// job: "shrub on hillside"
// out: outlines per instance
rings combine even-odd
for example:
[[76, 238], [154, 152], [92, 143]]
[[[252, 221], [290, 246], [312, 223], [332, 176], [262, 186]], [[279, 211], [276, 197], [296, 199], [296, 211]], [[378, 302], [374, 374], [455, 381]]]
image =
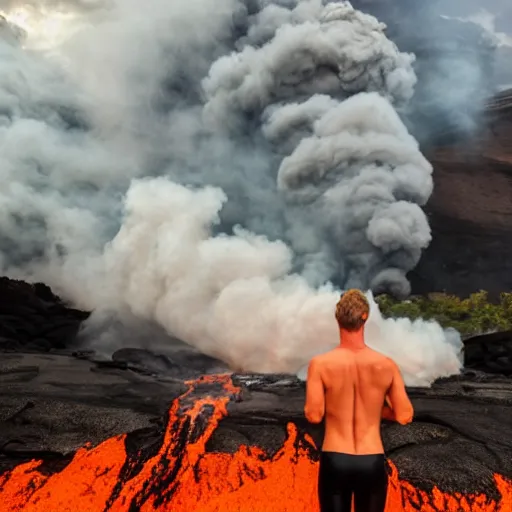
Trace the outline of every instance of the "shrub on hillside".
[[488, 292], [480, 291], [464, 299], [452, 295], [441, 293], [430, 294], [426, 297], [416, 296], [404, 301], [399, 301], [387, 295], [381, 295], [375, 298], [384, 317], [407, 317], [411, 319], [421, 318], [426, 319], [435, 319], [444, 327], [452, 327], [458, 330], [462, 335], [466, 336], [488, 332], [504, 330], [512, 330], [512, 293], [502, 293], [498, 302], [494, 303], [489, 301]]

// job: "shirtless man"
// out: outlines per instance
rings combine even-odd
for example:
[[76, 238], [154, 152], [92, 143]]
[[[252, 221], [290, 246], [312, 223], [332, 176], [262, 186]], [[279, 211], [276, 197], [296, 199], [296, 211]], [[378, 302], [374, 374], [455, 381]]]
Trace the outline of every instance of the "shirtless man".
[[342, 295], [336, 307], [336, 316], [340, 333], [340, 345], [333, 350], [312, 359], [308, 368], [305, 414], [310, 423], [320, 423], [325, 416], [325, 433], [320, 461], [318, 488], [321, 512], [351, 512], [352, 495], [354, 496], [355, 512], [384, 512], [388, 486], [384, 449], [380, 434], [381, 419], [395, 421], [403, 425], [411, 422], [413, 417], [413, 407], [407, 395], [402, 377], [396, 364], [390, 359], [366, 346], [364, 339], [364, 326], [369, 313], [369, 305], [365, 295], [358, 290], [350, 290]]

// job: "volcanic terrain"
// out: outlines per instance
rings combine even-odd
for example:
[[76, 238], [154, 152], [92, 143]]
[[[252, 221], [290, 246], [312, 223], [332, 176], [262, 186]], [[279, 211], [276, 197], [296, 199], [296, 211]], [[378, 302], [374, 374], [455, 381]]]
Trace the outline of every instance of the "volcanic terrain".
[[[76, 334], [88, 314], [66, 307], [45, 285], [32, 285], [3, 278], [0, 282], [0, 320], [2, 343], [0, 370], [0, 493], [3, 511], [132, 511], [145, 510], [253, 512], [317, 511], [316, 492], [317, 458], [323, 428], [310, 426], [303, 417], [304, 383], [292, 375], [222, 374], [223, 363], [202, 355], [177, 340], [170, 340], [165, 354], [125, 347], [106, 360], [76, 346]], [[408, 389], [416, 410], [413, 424], [404, 427], [385, 423], [382, 433], [390, 462], [389, 511], [463, 511], [508, 512], [512, 509], [512, 440], [509, 429], [512, 412], [512, 333], [466, 340], [466, 369], [461, 375], [435, 382], [432, 388]]]
[[[61, 301], [47, 286], [3, 278], [0, 282], [0, 512], [52, 512], [147, 511], [200, 512], [317, 512], [316, 483], [322, 427], [308, 424], [303, 415], [304, 383], [294, 375], [232, 373], [224, 363], [209, 356], [170, 336], [164, 345], [148, 338], [144, 349], [128, 340], [117, 340], [122, 348], [99, 354], [83, 343], [80, 332], [90, 315]], [[512, 91], [505, 91], [490, 101], [480, 116], [481, 97], [475, 92], [474, 111], [467, 118], [478, 123], [458, 132], [440, 115], [450, 116], [432, 97], [432, 86], [443, 72], [433, 64], [441, 54], [462, 52], [485, 71], [476, 89], [487, 92], [492, 76], [488, 48], [466, 44], [476, 29], [461, 30], [455, 42], [450, 27], [459, 22], [437, 17], [435, 46], [424, 47], [434, 29], [417, 2], [408, 2], [407, 21], [403, 2], [354, 1], [389, 24], [389, 33], [403, 51], [413, 51], [418, 57], [418, 82], [410, 118], [423, 151], [434, 167], [434, 191], [426, 207], [433, 238], [414, 271], [409, 273], [414, 294], [445, 290], [462, 296], [482, 288], [494, 294], [512, 287]], [[512, 512], [512, 332], [482, 335], [464, 341], [464, 369], [461, 374], [435, 381], [431, 388], [408, 388], [416, 411], [413, 423], [406, 426], [384, 423], [382, 433], [389, 460], [390, 483], [387, 512]], [[31, 230], [46, 224], [28, 216], [25, 224], [16, 224], [16, 233], [31, 241]], [[40, 251], [12, 253], [30, 261]], [[38, 198], [48, 190], [57, 191], [46, 185], [32, 196]], [[150, 162], [170, 157], [157, 152]], [[179, 78], [176, 90], [188, 89]], [[38, 179], [45, 169], [35, 164]], [[65, 182], [63, 198], [72, 190]], [[137, 268], [152, 267], [149, 259]], [[12, 240], [5, 238], [5, 245], [11, 250]], [[69, 176], [68, 160], [63, 175]], [[127, 244], [130, 257], [134, 245]]]

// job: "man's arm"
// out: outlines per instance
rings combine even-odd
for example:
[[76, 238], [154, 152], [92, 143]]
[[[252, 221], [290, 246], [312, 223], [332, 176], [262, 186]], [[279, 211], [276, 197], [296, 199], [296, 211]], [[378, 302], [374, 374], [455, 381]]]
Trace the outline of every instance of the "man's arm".
[[386, 395], [385, 402], [386, 402], [383, 407], [381, 418], [390, 421], [396, 421], [394, 412], [391, 406], [390, 407], [390, 402], [387, 396]]
[[391, 384], [386, 397], [386, 403], [383, 408], [382, 413], [382, 418], [391, 421], [395, 421], [403, 425], [410, 423], [413, 420], [414, 410], [406, 391], [404, 382], [399, 369], [397, 365], [393, 362], [392, 364], [393, 370], [393, 375]]
[[312, 423], [319, 423], [322, 421], [325, 411], [325, 402], [324, 387], [320, 372], [318, 361], [313, 358], [309, 365], [306, 386], [306, 401], [304, 410], [307, 420]]

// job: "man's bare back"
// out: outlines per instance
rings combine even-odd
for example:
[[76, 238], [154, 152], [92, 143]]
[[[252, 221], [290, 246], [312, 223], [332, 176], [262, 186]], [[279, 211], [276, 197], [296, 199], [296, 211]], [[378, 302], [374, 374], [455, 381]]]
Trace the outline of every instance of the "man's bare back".
[[340, 335], [340, 345], [335, 349], [312, 359], [309, 365], [306, 389], [305, 415], [310, 422], [319, 423], [325, 418], [325, 432], [319, 466], [318, 489], [320, 508], [321, 512], [350, 512], [353, 498], [356, 512], [385, 512], [388, 481], [384, 451], [380, 433], [381, 418], [397, 421], [402, 424], [412, 422], [413, 408], [406, 393], [404, 383], [397, 365], [390, 359], [368, 347], [364, 339], [364, 327], [370, 311], [368, 300], [360, 290], [353, 289], [345, 292], [337, 303], [335, 313]]
[[[397, 421], [402, 424], [412, 421], [413, 409], [406, 392], [400, 371], [392, 360], [366, 346], [357, 349], [340, 346], [333, 350], [316, 357], [310, 362], [305, 410], [309, 420], [315, 422], [321, 421], [320, 412], [325, 416], [325, 433], [322, 451], [359, 455], [384, 453], [380, 432], [381, 418]], [[385, 405], [385, 400], [392, 406]]]

